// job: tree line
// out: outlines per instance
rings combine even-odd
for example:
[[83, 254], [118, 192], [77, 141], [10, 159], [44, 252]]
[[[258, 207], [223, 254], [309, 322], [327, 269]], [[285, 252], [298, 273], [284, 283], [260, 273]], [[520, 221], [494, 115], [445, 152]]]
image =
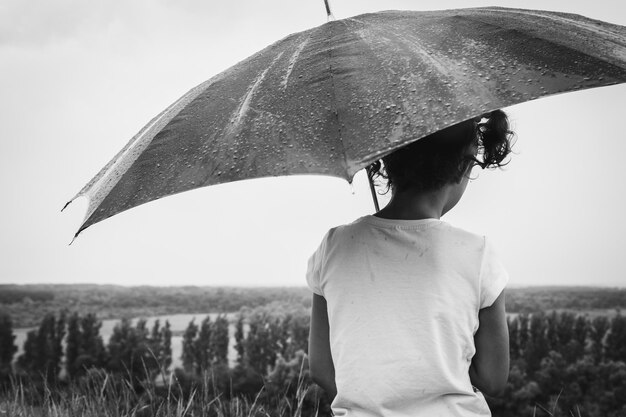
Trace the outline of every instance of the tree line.
[[[168, 386], [166, 380], [174, 381], [180, 396], [187, 396], [201, 385], [209, 385], [217, 398], [241, 397], [273, 401], [277, 398], [294, 403], [298, 388], [311, 385], [306, 358], [308, 341], [309, 319], [308, 310], [297, 305], [271, 303], [265, 306], [242, 309], [232, 323], [223, 314], [213, 319], [208, 316], [198, 323], [193, 319], [182, 334], [182, 367], [169, 371], [172, 363], [171, 330], [168, 321], [162, 324], [157, 321], [149, 329], [145, 320], [138, 320], [134, 325], [128, 320], [122, 320], [115, 328], [106, 345], [98, 333], [101, 323], [94, 314], [63, 313], [45, 316], [38, 329], [28, 334], [22, 353], [11, 367], [16, 349], [9, 315], [0, 315], [0, 370], [6, 381], [9, 376], [44, 380], [48, 382], [79, 381], [91, 372], [102, 371], [127, 381], [137, 391], [143, 390], [146, 384], [160, 380], [164, 388]], [[616, 417], [626, 415], [626, 317], [618, 312], [614, 317], [604, 316], [591, 317], [565, 312], [539, 313], [513, 315], [508, 319], [511, 357], [510, 377], [503, 398], [487, 398], [494, 415], [503, 417], [577, 415], [592, 417]], [[328, 399], [314, 389], [305, 397], [306, 409], [312, 411], [321, 400], [322, 410], [328, 410]], [[229, 346], [232, 337], [236, 359], [229, 361]]]
[[[45, 390], [45, 386], [63, 387], [83, 380], [88, 381], [94, 372], [105, 372], [118, 382], [132, 386], [133, 391], [142, 392], [147, 385], [158, 384], [164, 396], [170, 395], [172, 388], [182, 397], [190, 396], [198, 387], [207, 386], [207, 380], [216, 397], [227, 399], [234, 397], [262, 400], [270, 403], [294, 398], [299, 387], [310, 385], [306, 355], [308, 340], [309, 318], [308, 310], [298, 305], [274, 302], [257, 308], [243, 308], [231, 324], [224, 314], [213, 319], [208, 315], [200, 322], [192, 320], [182, 334], [182, 367], [171, 370], [172, 358], [172, 332], [169, 322], [161, 323], [157, 320], [150, 327], [143, 318], [134, 323], [124, 318], [114, 328], [107, 344], [100, 335], [101, 322], [95, 314], [64, 313], [45, 315], [38, 328], [27, 333], [23, 353], [13, 360], [17, 349], [10, 316], [0, 313], [0, 380], [6, 392], [12, 385], [11, 379], [26, 380], [33, 389]], [[315, 410], [319, 403], [320, 392], [314, 389], [304, 400], [305, 409]], [[234, 327], [232, 336], [236, 357], [229, 362], [230, 327]]]
[[511, 361], [510, 375], [504, 395], [500, 398], [487, 398], [494, 415], [505, 417], [530, 416], [551, 416], [556, 415], [600, 417], [618, 417], [626, 415], [626, 317], [619, 313], [612, 318], [605, 316], [590, 317], [566, 312], [554, 312], [548, 313], [521, 314], [508, 320]]
[[[308, 374], [308, 363], [306, 359], [310, 318], [308, 309], [296, 304], [274, 302], [255, 308], [242, 308], [234, 323], [233, 342], [236, 357], [234, 361], [228, 361], [228, 347], [230, 343], [229, 324], [225, 317], [219, 316], [212, 322], [208, 316], [200, 323], [190, 322], [183, 334], [182, 359], [183, 368], [173, 370], [177, 380], [188, 392], [203, 384], [203, 379], [210, 375], [212, 386], [216, 393], [228, 397], [234, 396], [263, 401], [271, 407], [278, 407], [277, 401], [297, 402], [298, 389], [312, 384]], [[320, 398], [319, 390], [312, 390], [304, 399], [304, 408], [313, 414], [322, 402], [322, 408], [329, 409], [329, 402], [327, 398]]]
[[75, 312], [70, 314], [64, 311], [57, 315], [47, 314], [36, 329], [28, 332], [23, 348], [23, 352], [12, 367], [13, 356], [17, 352], [10, 316], [0, 314], [0, 356], [2, 360], [0, 367], [5, 378], [11, 375], [54, 383], [60, 380], [70, 380], [80, 377], [91, 369], [104, 369], [113, 373], [132, 375], [144, 374], [147, 378], [154, 377], [156, 372], [167, 368], [171, 363], [171, 331], [167, 320], [163, 326], [157, 319], [150, 330], [146, 325], [146, 320], [141, 319], [133, 326], [129, 319], [123, 319], [115, 327], [106, 346], [100, 334], [101, 322], [94, 314], [89, 313], [82, 316]]

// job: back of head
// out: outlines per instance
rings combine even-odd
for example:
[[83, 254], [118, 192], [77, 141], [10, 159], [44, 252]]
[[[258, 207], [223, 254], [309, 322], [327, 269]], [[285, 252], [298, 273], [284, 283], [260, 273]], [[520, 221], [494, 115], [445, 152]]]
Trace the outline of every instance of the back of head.
[[439, 189], [447, 184], [460, 182], [464, 175], [468, 175], [472, 166], [478, 165], [484, 168], [500, 167], [505, 165], [504, 161], [511, 150], [511, 140], [514, 132], [510, 131], [507, 115], [500, 109], [454, 125], [420, 139], [389, 154], [384, 157], [370, 166], [369, 171], [370, 176], [379, 176], [387, 180], [387, 186], [395, 191], [411, 189], [418, 191], [431, 191]]

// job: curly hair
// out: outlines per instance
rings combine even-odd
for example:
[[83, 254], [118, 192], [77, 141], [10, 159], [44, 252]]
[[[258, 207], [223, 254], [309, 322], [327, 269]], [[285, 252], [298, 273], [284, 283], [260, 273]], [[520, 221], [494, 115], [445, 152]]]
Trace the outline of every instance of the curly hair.
[[501, 110], [496, 110], [446, 128], [420, 139], [385, 156], [368, 167], [368, 175], [372, 178], [381, 177], [387, 181], [387, 189], [400, 190], [413, 189], [421, 191], [431, 191], [439, 189], [448, 183], [459, 183], [472, 167], [477, 165], [484, 169], [504, 166], [508, 162], [503, 162], [511, 152], [513, 133], [510, 129], [507, 114]]

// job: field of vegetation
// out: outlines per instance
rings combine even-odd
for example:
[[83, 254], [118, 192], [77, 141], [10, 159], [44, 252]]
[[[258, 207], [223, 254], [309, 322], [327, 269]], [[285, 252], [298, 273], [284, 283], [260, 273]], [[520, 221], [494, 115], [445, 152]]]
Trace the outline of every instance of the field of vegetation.
[[[23, 286], [0, 286], [0, 415], [32, 416], [299, 416], [330, 415], [328, 398], [309, 379], [307, 358], [310, 294], [305, 288], [230, 288], [188, 287], [174, 288], [71, 285]], [[510, 289], [507, 294], [511, 352], [511, 371], [504, 397], [487, 399], [495, 417], [529, 416], [617, 417], [626, 415], [626, 317], [620, 312], [626, 305], [626, 289], [534, 287]], [[204, 314], [197, 320], [192, 320], [174, 336], [182, 339], [182, 349], [172, 349], [173, 331], [167, 314]], [[19, 355], [14, 340], [14, 329], [30, 327]], [[102, 337], [102, 320], [112, 318], [120, 319], [106, 338]], [[161, 316], [159, 320], [136, 319]]]
[[244, 307], [252, 308], [268, 304], [273, 301], [310, 306], [310, 292], [303, 287], [284, 288], [190, 287], [127, 287], [108, 285], [0, 285], [0, 305], [3, 311], [12, 316], [16, 329], [37, 326], [45, 314], [55, 314], [64, 309], [80, 312], [81, 314], [94, 313], [100, 320], [170, 315], [174, 314], [219, 313], [237, 312]]
[[[311, 292], [305, 287], [283, 287], [279, 288], [199, 287], [190, 286], [182, 287], [127, 287], [108, 285], [12, 285], [0, 285], [0, 304], [2, 311], [12, 316], [16, 329], [37, 326], [45, 314], [55, 314], [64, 309], [80, 312], [97, 314], [100, 320], [198, 313], [237, 313], [242, 307], [252, 308], [265, 305], [273, 301], [310, 307]], [[626, 307], [626, 289], [587, 287], [530, 287], [507, 289], [507, 310], [511, 313], [527, 313], [556, 310], [563, 311], [588, 312], [599, 311], [603, 314]]]

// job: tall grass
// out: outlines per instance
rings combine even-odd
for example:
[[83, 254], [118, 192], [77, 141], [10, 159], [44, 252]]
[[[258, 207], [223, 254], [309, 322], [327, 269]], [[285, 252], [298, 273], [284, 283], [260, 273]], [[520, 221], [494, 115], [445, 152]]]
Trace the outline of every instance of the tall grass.
[[[62, 386], [56, 386], [43, 380], [25, 379], [12, 379], [0, 396], [0, 417], [217, 417], [322, 417], [331, 414], [320, 410], [320, 390], [313, 386], [307, 386], [302, 377], [298, 378], [296, 387], [285, 386], [282, 391], [270, 393], [271, 388], [264, 387], [253, 397], [238, 396], [218, 391], [214, 374], [205, 373], [199, 382], [190, 389], [186, 388], [171, 373], [166, 381], [144, 382], [139, 386], [134, 386], [131, 379], [115, 376], [102, 370], [93, 369], [76, 381]], [[527, 417], [583, 417], [580, 409], [564, 411], [559, 408], [560, 393], [546, 406], [536, 403]], [[316, 404], [313, 409], [305, 405], [305, 399]]]
[[[539, 417], [540, 415], [544, 416], [555, 417], [565, 416], [570, 417], [582, 417], [581, 412], [579, 407], [577, 406], [575, 411], [571, 409], [568, 414], [564, 414], [559, 407], [559, 399], [564, 390], [562, 389], [558, 394], [553, 400], [552, 406], [548, 408], [540, 404], [536, 403], [533, 409], [533, 417]], [[539, 410], [542, 414], [537, 414]]]
[[0, 397], [0, 417], [130, 417], [190, 417], [194, 416], [221, 417], [296, 417], [319, 416], [319, 409], [309, 410], [303, 415], [305, 398], [318, 397], [315, 389], [304, 384], [303, 378], [299, 378], [294, 396], [287, 393], [292, 387], [285, 387], [283, 392], [269, 394], [265, 388], [261, 389], [254, 398], [228, 395], [216, 391], [214, 376], [208, 373], [202, 376], [201, 383], [185, 390], [172, 374], [166, 384], [152, 383], [142, 383], [140, 387], [134, 386], [130, 379], [117, 377], [100, 370], [92, 370], [75, 382], [56, 387], [49, 383], [12, 379]]

